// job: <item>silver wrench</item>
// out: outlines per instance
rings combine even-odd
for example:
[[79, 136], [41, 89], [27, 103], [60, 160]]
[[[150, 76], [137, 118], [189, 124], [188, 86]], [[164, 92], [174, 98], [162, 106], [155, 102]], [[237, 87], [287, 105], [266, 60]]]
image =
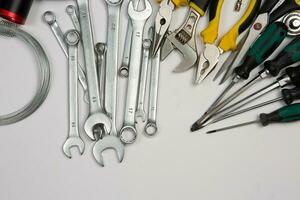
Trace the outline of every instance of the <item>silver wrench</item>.
[[138, 96], [138, 102], [135, 116], [136, 120], [136, 123], [138, 118], [141, 118], [144, 123], [146, 120], [146, 113], [144, 108], [144, 104], [146, 88], [149, 61], [150, 49], [152, 41], [149, 39], [144, 39], [143, 42], [143, 56], [142, 61], [140, 78]]
[[103, 129], [103, 132], [108, 133], [111, 131], [111, 121], [109, 117], [105, 113], [101, 106], [100, 100], [98, 80], [95, 58], [92, 29], [91, 22], [89, 6], [89, 0], [77, 0], [77, 4], [79, 13], [79, 18], [81, 27], [82, 33], [81, 31], [82, 39], [83, 49], [85, 61], [87, 78], [88, 83], [89, 99], [89, 115], [84, 125], [84, 129], [86, 133], [90, 138], [90, 139], [95, 140], [95, 128], [99, 128]]
[[[131, 49], [132, 33], [132, 25], [130, 21], [128, 21], [127, 26], [127, 32], [126, 32], [124, 48], [123, 54], [121, 67], [119, 69], [119, 75], [124, 78], [127, 78], [129, 74], [129, 67], [130, 53]], [[133, 0], [133, 5], [135, 10], [137, 10], [138, 9], [139, 1], [140, 0]]]
[[76, 30], [80, 32], [81, 31], [80, 28], [80, 24], [77, 14], [77, 8], [73, 5], [68, 5], [66, 8], [66, 12], [69, 16], [73, 24], [76, 29]]
[[105, 72], [105, 60], [107, 49], [107, 45], [104, 43], [97, 43], [95, 46], [95, 52], [97, 57], [96, 60], [98, 76], [99, 86], [99, 90], [100, 96], [101, 106], [104, 107], [104, 90]]
[[[68, 58], [68, 52], [67, 45], [64, 39], [64, 34], [57, 22], [56, 17], [54, 13], [50, 11], [46, 11], [43, 16], [44, 21], [49, 25], [51, 30], [58, 42], [66, 57]], [[88, 97], [86, 77], [83, 67], [78, 63], [78, 77], [84, 91], [84, 99], [87, 104], [89, 102]]]
[[132, 0], [129, 4], [128, 9], [128, 13], [132, 23], [133, 30], [131, 48], [130, 64], [130, 68], [128, 80], [127, 93], [125, 112], [124, 119], [124, 123], [120, 133], [121, 139], [124, 143], [129, 144], [133, 143], [136, 140], [137, 134], [135, 126], [135, 114], [137, 103], [137, 98], [140, 70], [142, 51], [142, 44], [144, 27], [147, 19], [149, 18], [152, 13], [152, 7], [148, 0], [145, 0], [145, 9], [141, 11], [135, 11]]
[[149, 97], [148, 116], [148, 120], [144, 130], [146, 135], [148, 136], [152, 136], [156, 135], [157, 131], [158, 130], [156, 121], [157, 109], [158, 92], [159, 82], [160, 61], [160, 55], [161, 51], [160, 48], [156, 55], [152, 60], [151, 66], [150, 81]]
[[65, 36], [65, 40], [68, 45], [68, 51], [69, 57], [68, 55], [69, 75], [69, 134], [67, 139], [63, 146], [63, 151], [68, 158], [72, 158], [72, 155], [70, 149], [74, 147], [78, 148], [80, 153], [83, 154], [85, 145], [83, 141], [80, 137], [78, 129], [79, 129], [78, 110], [78, 44], [80, 40], [80, 36], [78, 31], [74, 30], [69, 30]]
[[[102, 166], [104, 165], [102, 154], [103, 150], [110, 149], [116, 147], [118, 148], [118, 157], [124, 157], [119, 154], [124, 154], [124, 147], [123, 143], [119, 139], [116, 127], [116, 118], [117, 96], [117, 87], [118, 67], [119, 35], [120, 11], [123, 0], [106, 0], [107, 5], [108, 9], [108, 24], [107, 43], [107, 47], [105, 73], [105, 85], [104, 106], [108, 116], [112, 119], [112, 128], [110, 133], [105, 135], [104, 134], [104, 138], [96, 142], [93, 149], [93, 154], [97, 162]], [[119, 160], [120, 162], [123, 160]]]

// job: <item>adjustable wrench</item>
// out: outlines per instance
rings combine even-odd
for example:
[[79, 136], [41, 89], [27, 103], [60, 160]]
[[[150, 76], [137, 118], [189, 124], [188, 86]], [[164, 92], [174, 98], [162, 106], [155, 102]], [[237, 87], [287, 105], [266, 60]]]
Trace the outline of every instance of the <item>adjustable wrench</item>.
[[78, 66], [78, 44], [80, 40], [80, 34], [75, 30], [69, 30], [65, 36], [65, 40], [68, 46], [68, 51], [69, 57], [68, 55], [69, 71], [69, 135], [66, 141], [63, 146], [63, 151], [68, 158], [73, 158], [70, 149], [73, 147], [77, 147], [82, 155], [84, 151], [84, 146], [85, 146], [83, 141], [80, 137], [78, 129], [78, 121], [79, 123], [78, 116]]
[[[127, 25], [127, 30], [125, 40], [124, 49], [123, 54], [121, 67], [119, 69], [119, 75], [124, 78], [127, 78], [129, 73], [129, 65], [130, 53], [132, 37], [132, 26], [131, 22], [128, 22]], [[133, 1], [134, 9], [136, 10], [138, 9], [139, 1], [140, 0], [131, 0]]]
[[145, 9], [141, 11], [134, 10], [134, 6], [132, 0], [129, 4], [128, 9], [128, 13], [131, 20], [133, 29], [132, 38], [131, 48], [130, 65], [130, 69], [129, 73], [126, 103], [124, 118], [124, 123], [120, 133], [121, 139], [124, 143], [129, 144], [133, 143], [136, 140], [137, 134], [135, 126], [135, 114], [137, 103], [137, 98], [140, 70], [142, 51], [142, 44], [144, 27], [147, 19], [149, 18], [152, 13], [152, 7], [149, 1], [145, 0]]
[[146, 120], [146, 113], [144, 108], [144, 104], [146, 88], [149, 61], [150, 49], [152, 41], [149, 39], [144, 39], [143, 42], [143, 57], [142, 61], [140, 78], [138, 96], [138, 103], [135, 116], [137, 123], [137, 118], [141, 118], [144, 123]]
[[89, 99], [89, 115], [84, 125], [84, 129], [86, 133], [90, 138], [90, 139], [95, 140], [95, 128], [100, 128], [106, 133], [110, 133], [111, 129], [111, 120], [104, 112], [101, 106], [99, 92], [98, 79], [96, 67], [94, 50], [93, 37], [91, 22], [89, 7], [89, 0], [77, 0], [77, 2], [79, 13], [79, 18], [81, 27], [82, 33], [81, 31], [82, 39], [83, 49], [85, 61], [87, 78], [88, 83]]
[[[58, 42], [66, 57], [68, 58], [68, 52], [67, 45], [64, 39], [64, 34], [61, 29], [57, 22], [56, 17], [54, 13], [50, 11], [46, 11], [43, 16], [44, 21], [49, 25], [51, 30]], [[84, 91], [84, 99], [87, 104], [89, 102], [88, 98], [87, 85], [85, 73], [83, 68], [78, 62], [78, 73], [79, 71], [78, 77]]]
[[158, 89], [159, 85], [159, 81], [160, 63], [160, 54], [161, 49], [159, 49], [156, 55], [152, 60], [151, 65], [150, 82], [149, 97], [148, 116], [148, 120], [145, 127], [144, 131], [147, 136], [154, 136], [157, 132], [158, 128], [157, 127], [156, 119], [157, 111]]

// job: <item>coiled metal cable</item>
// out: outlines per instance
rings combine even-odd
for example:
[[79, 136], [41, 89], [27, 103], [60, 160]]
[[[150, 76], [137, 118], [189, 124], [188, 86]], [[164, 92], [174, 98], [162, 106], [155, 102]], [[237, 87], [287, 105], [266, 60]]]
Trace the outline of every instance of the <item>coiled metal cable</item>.
[[9, 37], [17, 38], [24, 42], [32, 48], [37, 60], [39, 72], [38, 88], [34, 96], [30, 102], [20, 109], [14, 112], [4, 115], [0, 115], [0, 125], [6, 125], [18, 122], [22, 120], [30, 115], [36, 111], [42, 104], [46, 98], [48, 94], [50, 86], [50, 66], [48, 58], [43, 48], [37, 40], [31, 35], [25, 31], [17, 27], [17, 26], [6, 21], [0, 21], [0, 35], [4, 36]]

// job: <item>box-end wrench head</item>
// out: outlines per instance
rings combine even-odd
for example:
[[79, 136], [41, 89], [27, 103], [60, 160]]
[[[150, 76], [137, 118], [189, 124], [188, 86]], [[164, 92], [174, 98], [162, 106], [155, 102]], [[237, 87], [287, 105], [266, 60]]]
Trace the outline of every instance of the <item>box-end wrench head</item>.
[[68, 158], [72, 158], [72, 155], [70, 149], [74, 147], [77, 147], [80, 153], [83, 154], [85, 146], [84, 142], [80, 137], [78, 129], [78, 84], [78, 72], [77, 68], [78, 64], [78, 45], [80, 38], [79, 33], [75, 30], [69, 30], [65, 35], [65, 40], [68, 47], [69, 57], [68, 61], [69, 65], [69, 134], [67, 139], [63, 146], [63, 151]]

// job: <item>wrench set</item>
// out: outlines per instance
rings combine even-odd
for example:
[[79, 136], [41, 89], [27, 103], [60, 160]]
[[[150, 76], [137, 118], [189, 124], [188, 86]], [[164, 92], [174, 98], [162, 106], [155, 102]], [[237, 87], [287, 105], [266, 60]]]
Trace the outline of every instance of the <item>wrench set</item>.
[[[248, 0], [248, 6], [245, 12], [232, 28], [218, 40], [222, 8], [226, 0], [163, 0], [159, 2], [159, 10], [154, 14], [150, 0], [129, 0], [125, 2], [121, 0], [104, 0], [107, 7], [107, 41], [95, 43], [92, 19], [91, 0], [75, 0], [74, 5], [68, 5], [65, 10], [74, 27], [64, 33], [53, 11], [45, 11], [42, 18], [53, 34], [66, 57], [68, 62], [69, 134], [63, 146], [63, 152], [68, 158], [72, 158], [71, 148], [76, 147], [82, 155], [85, 150], [85, 144], [84, 137], [80, 133], [79, 111], [78, 107], [82, 100], [89, 109], [87, 118], [83, 124], [83, 130], [89, 140], [93, 142], [92, 154], [99, 165], [104, 166], [102, 152], [108, 149], [113, 149], [116, 153], [119, 162], [123, 161], [125, 153], [125, 146], [134, 143], [139, 135], [136, 126], [140, 119], [144, 126], [143, 133], [147, 136], [154, 136], [158, 133], [157, 117], [160, 65], [175, 49], [182, 55], [180, 63], [175, 67], [174, 72], [179, 73], [195, 68], [195, 85], [206, 79], [218, 65], [221, 57], [226, 51], [231, 53], [217, 73], [214, 80], [224, 73], [221, 83], [225, 82], [228, 77], [232, 76], [231, 82], [201, 117], [192, 126], [191, 131], [196, 131], [208, 125], [222, 120], [277, 101], [272, 100], [243, 110], [238, 110], [248, 103], [277, 88], [293, 84], [296, 88], [290, 91], [285, 90], [284, 98], [292, 100], [300, 98], [298, 90], [300, 79], [300, 68], [287, 69], [285, 74], [279, 77], [274, 83], [239, 101], [233, 102], [237, 97], [261, 79], [271, 76], [277, 76], [282, 69], [300, 61], [299, 45], [300, 21], [300, 4], [298, 0]], [[24, 24], [32, 2], [28, 0], [28, 4], [18, 3], [10, 3], [15, 1], [0, 2], [0, 16], [11, 22], [1, 21], [0, 26], [0, 34], [12, 37], [18, 36], [26, 41], [30, 39], [30, 43], [38, 53], [45, 78], [37, 97], [27, 108], [22, 109], [13, 116], [0, 117], [0, 125], [14, 123], [33, 113], [41, 104], [48, 94], [50, 78], [49, 63], [44, 51], [36, 40], [11, 23]], [[169, 30], [174, 11], [182, 6], [188, 6], [189, 10], [183, 24], [176, 30]], [[207, 28], [200, 33], [204, 45], [203, 52], [198, 52], [196, 37], [197, 25], [209, 9], [209, 22]], [[124, 113], [119, 114], [117, 107], [118, 100], [118, 78], [127, 78], [126, 96], [122, 100], [125, 106]], [[129, 21], [127, 27], [124, 48], [120, 44], [120, 24], [124, 21], [120, 20], [121, 8], [126, 4]], [[225, 98], [237, 83], [249, 78], [251, 71], [260, 65], [265, 65], [264, 70], [243, 86]], [[273, 60], [265, 61], [279, 46], [286, 37], [294, 37], [293, 41]], [[245, 1], [238, 0], [236, 4], [236, 12], [240, 10]], [[117, 116], [123, 115], [122, 127], [118, 129]], [[296, 113], [296, 119], [285, 113], [289, 121], [297, 121], [300, 113]], [[283, 112], [298, 109], [299, 105], [279, 110]], [[78, 96], [78, 83], [83, 90], [83, 97]], [[155, 14], [156, 18], [153, 24], [149, 18]], [[119, 49], [123, 49], [123, 55], [119, 54]], [[245, 32], [243, 39], [238, 37]], [[82, 48], [83, 56], [78, 55]], [[19, 7], [24, 12], [18, 12]], [[261, 115], [259, 120], [265, 120]], [[276, 120], [280, 122], [285, 120]]]

